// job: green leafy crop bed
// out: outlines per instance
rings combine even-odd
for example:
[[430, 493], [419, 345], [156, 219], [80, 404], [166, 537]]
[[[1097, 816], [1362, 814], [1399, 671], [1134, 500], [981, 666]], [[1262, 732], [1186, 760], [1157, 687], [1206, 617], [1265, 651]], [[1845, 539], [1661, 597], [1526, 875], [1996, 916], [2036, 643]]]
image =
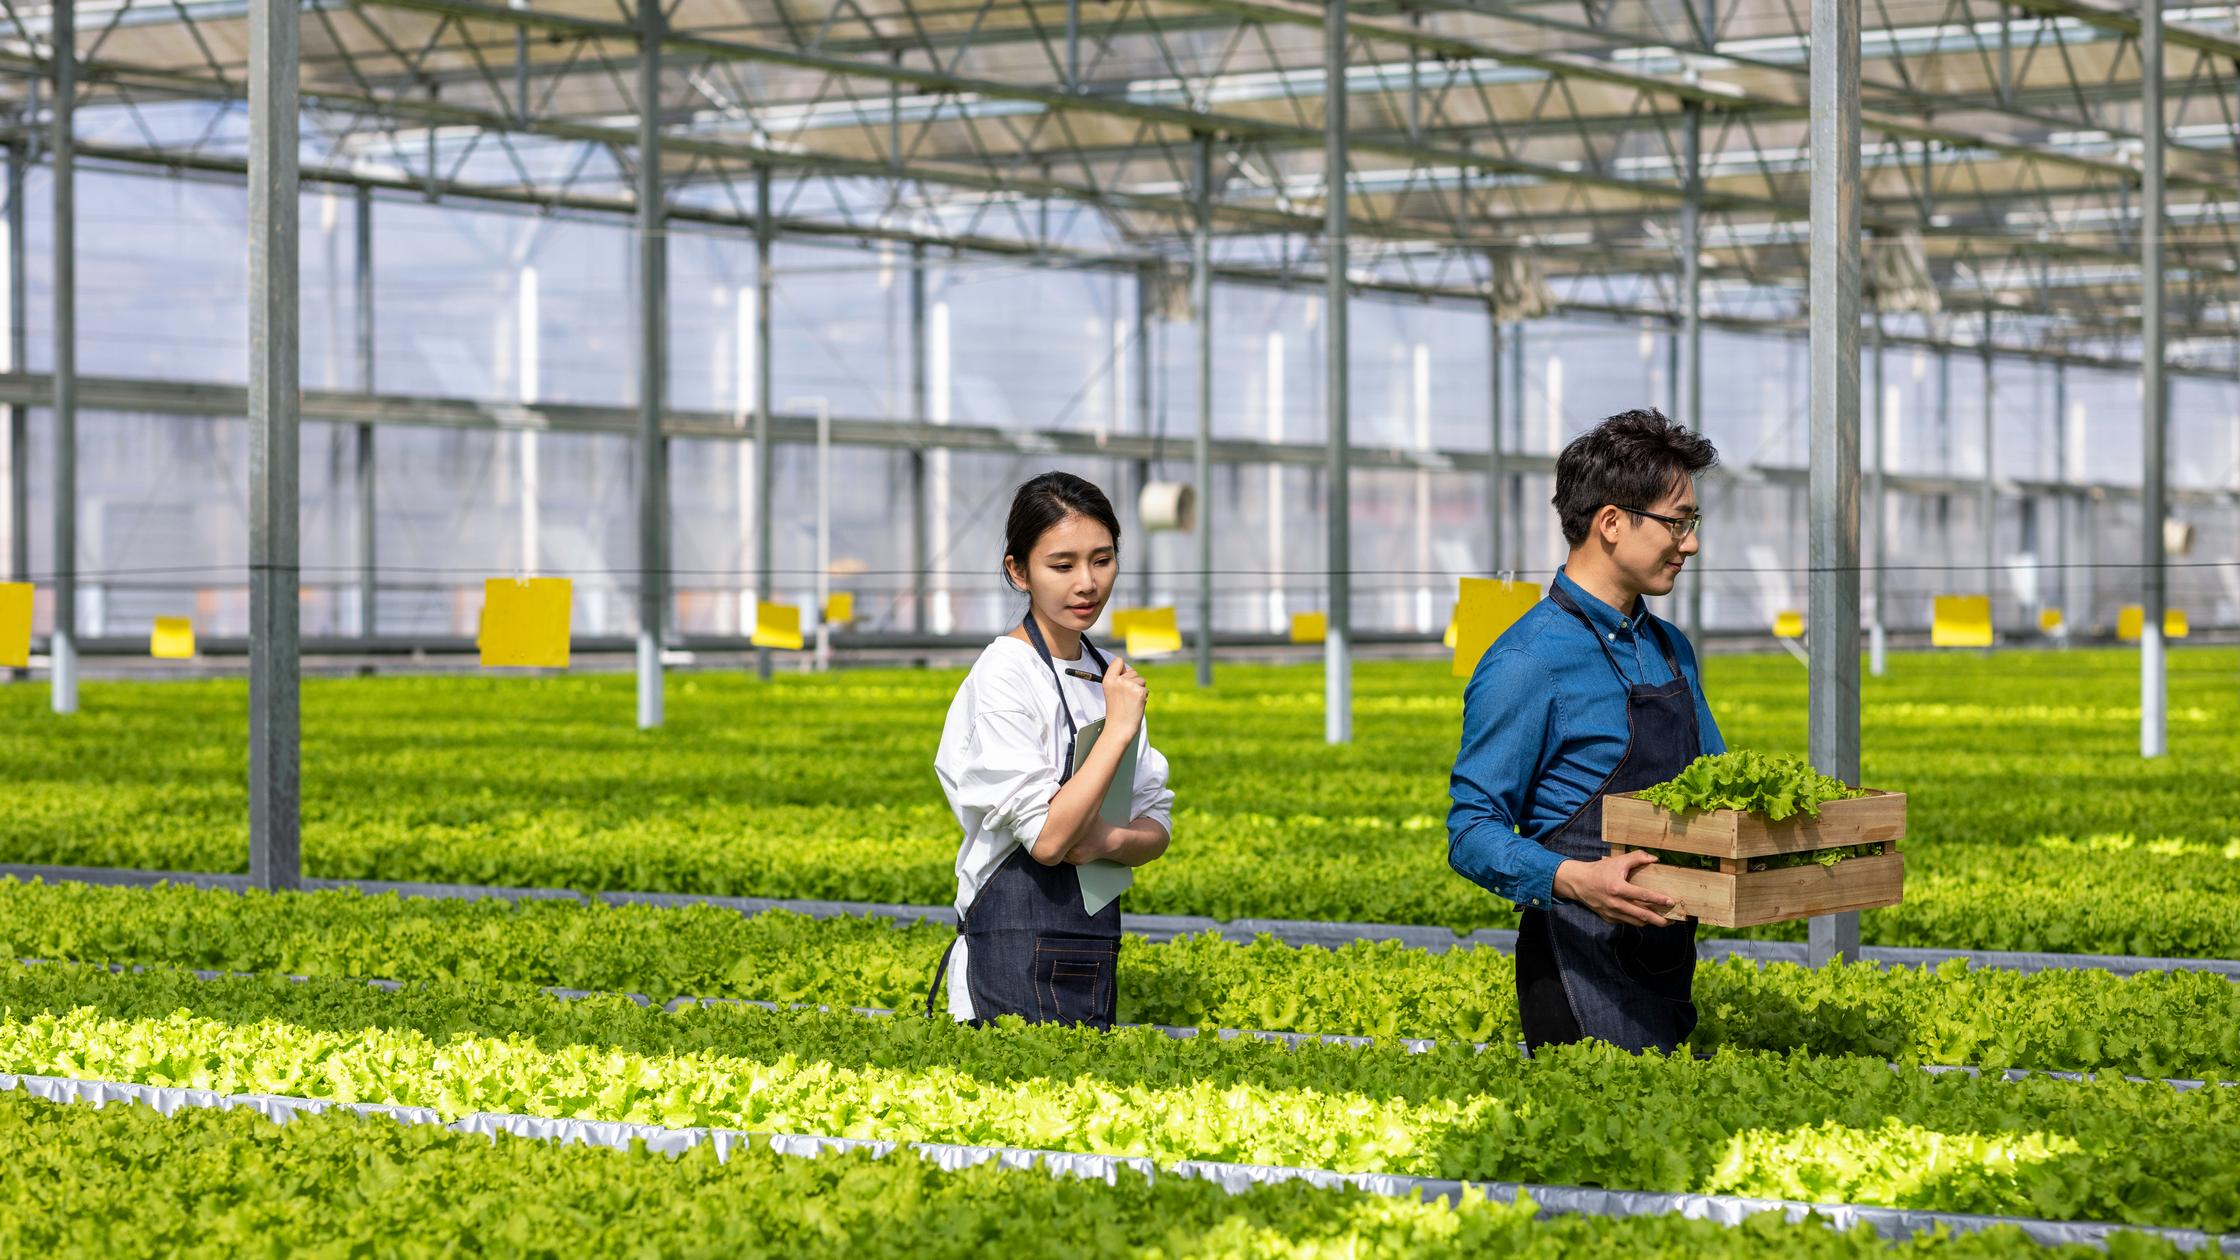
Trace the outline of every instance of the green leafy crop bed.
[[[706, 1146], [675, 1158], [508, 1138], [490, 1139], [344, 1114], [301, 1116], [281, 1126], [248, 1111], [183, 1110], [169, 1119], [141, 1106], [58, 1105], [0, 1092], [0, 1236], [0, 1253], [27, 1256], [238, 1256], [273, 1252], [312, 1257], [382, 1255], [936, 1257], [1045, 1254], [1062, 1237], [1065, 1254], [1084, 1257], [1503, 1256], [1558, 1260], [1581, 1255], [1712, 1256], [1743, 1260], [1965, 1260], [2024, 1254], [2078, 1260], [2102, 1254], [2084, 1247], [2036, 1250], [2014, 1229], [1888, 1247], [1863, 1231], [1846, 1235], [1764, 1214], [1735, 1229], [1669, 1218], [1533, 1220], [1532, 1209], [1472, 1196], [1453, 1209], [1293, 1183], [1231, 1195], [1209, 1183], [1122, 1175], [1115, 1186], [989, 1166], [944, 1173], [911, 1156], [828, 1155], [801, 1160], [754, 1147], [719, 1162]], [[2180, 1254], [2167, 1243], [2128, 1235], [2117, 1254], [2139, 1260]]]
[[[627, 676], [312, 679], [304, 689], [305, 858], [313, 875], [939, 903], [952, 898], [955, 834], [929, 763], [957, 672], [851, 671], [769, 681], [701, 672], [672, 678], [667, 728], [635, 732]], [[1864, 916], [1869, 943], [2240, 958], [2240, 693], [2231, 649], [2182, 648], [2171, 655], [2170, 756], [2148, 763], [2137, 757], [2137, 655], [2116, 650], [1894, 656], [1890, 677], [1865, 681], [1863, 749], [1866, 784], [1909, 793], [1907, 903]], [[1127, 903], [1135, 911], [1508, 927], [1512, 909], [1454, 875], [1445, 864], [1446, 781], [1459, 732], [1460, 683], [1436, 663], [1365, 663], [1357, 670], [1356, 743], [1337, 750], [1323, 745], [1318, 669], [1223, 665], [1214, 691], [1197, 692], [1183, 667], [1153, 666], [1152, 733], [1173, 763], [1180, 810], [1170, 857], [1145, 869]], [[80, 716], [49, 715], [42, 687], [0, 686], [0, 764], [7, 765], [0, 860], [207, 870], [244, 869], [246, 688], [238, 682], [88, 684]], [[1801, 754], [1805, 743], [1805, 673], [1792, 659], [1719, 657], [1708, 662], [1711, 702], [1732, 747]], [[1760, 934], [1800, 936], [1793, 923]]]
[[1801, 812], [1817, 817], [1820, 805], [1831, 800], [1855, 799], [1866, 794], [1832, 777], [1817, 773], [1803, 758], [1744, 749], [1698, 757], [1672, 779], [1637, 793], [1650, 803], [1678, 813], [1728, 809], [1760, 814], [1772, 821], [1783, 821]]
[[0, 1071], [424, 1106], [450, 1118], [477, 1111], [1140, 1155], [1676, 1192], [1696, 1191], [2228, 1231], [2240, 1225], [2240, 1090], [2039, 1078], [2011, 1082], [1893, 1068], [1871, 1059], [1722, 1051], [1707, 1059], [1632, 1057], [1600, 1044], [1566, 1048], [1532, 1061], [1448, 1045], [1428, 1053], [1239, 1041], [1005, 1024], [980, 1031], [936, 1020], [698, 1007], [665, 1014], [613, 998], [562, 1001], [519, 986], [428, 984], [390, 993], [345, 981], [217, 980], [53, 965], [0, 971]]
[[[338, 892], [247, 896], [182, 888], [122, 889], [0, 883], [0, 956], [399, 980], [498, 981], [624, 992], [916, 1009], [949, 929], [852, 918], [818, 921], [780, 911], [751, 918], [709, 907], [664, 909], [551, 902], [455, 902]], [[1867, 964], [1820, 970], [1732, 961], [1700, 969], [1697, 987], [1703, 1018], [1694, 1045], [1865, 1055], [1914, 1063], [2125, 1072], [2142, 1076], [2240, 1079], [2240, 986], [2213, 974], [2169, 972], [2123, 978], [2088, 970], [2026, 974], [1961, 966], [1884, 971]], [[1135, 940], [1122, 951], [1121, 1017], [1131, 1022], [1511, 1043], [1519, 1036], [1510, 956], [1480, 947], [1433, 954], [1388, 944], [1296, 949], [1268, 941], [1242, 946], [1208, 936], [1155, 945]]]

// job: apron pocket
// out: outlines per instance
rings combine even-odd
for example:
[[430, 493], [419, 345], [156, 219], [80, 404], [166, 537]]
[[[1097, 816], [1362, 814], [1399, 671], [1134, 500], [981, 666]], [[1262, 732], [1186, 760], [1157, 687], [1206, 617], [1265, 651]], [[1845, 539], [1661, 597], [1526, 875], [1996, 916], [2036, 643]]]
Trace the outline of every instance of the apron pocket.
[[1114, 1020], [1118, 940], [1045, 934], [1036, 936], [1033, 957], [1033, 980], [1039, 1018], [1043, 1021], [1086, 1024], [1108, 1029]]
[[1677, 1002], [1690, 1001], [1696, 960], [1693, 923], [1682, 923], [1653, 928], [1629, 924], [1619, 926], [1613, 942], [1613, 953], [1623, 971], [1643, 987], [1658, 996]]

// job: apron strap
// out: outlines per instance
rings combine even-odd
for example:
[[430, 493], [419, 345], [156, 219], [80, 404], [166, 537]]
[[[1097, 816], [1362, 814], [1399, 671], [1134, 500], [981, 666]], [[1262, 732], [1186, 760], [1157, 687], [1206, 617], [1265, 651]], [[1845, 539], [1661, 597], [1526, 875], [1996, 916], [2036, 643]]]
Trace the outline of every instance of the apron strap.
[[[1601, 634], [1575, 600], [1560, 588], [1551, 584], [1549, 598], [1577, 619], [1590, 633], [1620, 682], [1630, 686]], [[1670, 640], [1661, 626], [1653, 616], [1646, 619], [1673, 680], [1685, 680]]]
[[954, 950], [962, 935], [962, 924], [960, 919], [959, 934], [951, 939], [941, 954], [934, 977], [928, 991], [925, 1003], [925, 1015], [931, 1019], [936, 1013], [936, 1000], [942, 991], [947, 969]]
[[1590, 636], [1601, 651], [1617, 679], [1624, 686], [1630, 685], [1600, 633], [1574, 599], [1559, 586], [1551, 583], [1549, 598], [1576, 619], [1589, 630]]
[[[1059, 770], [1061, 786], [1071, 778], [1074, 745], [1078, 732], [1055, 662], [1031, 609], [1021, 622], [1030, 642], [1050, 672], [1060, 700], [1060, 709], [1068, 730], [1068, 745]], [[1107, 666], [1106, 658], [1094, 646], [1085, 634], [1081, 636], [1081, 644], [1086, 656], [1095, 662], [1101, 673]]]
[[1650, 627], [1657, 641], [1661, 653], [1674, 679], [1682, 681], [1685, 677], [1677, 660], [1675, 652], [1669, 637], [1661, 624], [1652, 616], [1649, 620]]

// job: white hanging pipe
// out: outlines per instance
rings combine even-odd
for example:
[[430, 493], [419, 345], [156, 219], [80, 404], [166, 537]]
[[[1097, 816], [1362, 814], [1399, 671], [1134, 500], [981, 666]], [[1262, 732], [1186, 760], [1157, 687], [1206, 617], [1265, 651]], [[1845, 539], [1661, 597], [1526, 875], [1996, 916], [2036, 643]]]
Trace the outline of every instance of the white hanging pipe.
[[2142, 494], [2143, 575], [2141, 645], [2141, 756], [2160, 757], [2167, 751], [2164, 619], [2167, 602], [2163, 523], [2166, 517], [2166, 445], [2167, 403], [2163, 237], [2165, 205], [2164, 154], [2165, 139], [2163, 17], [2159, 1], [2140, 5], [2140, 57], [2142, 81], [2142, 335], [2144, 462]]

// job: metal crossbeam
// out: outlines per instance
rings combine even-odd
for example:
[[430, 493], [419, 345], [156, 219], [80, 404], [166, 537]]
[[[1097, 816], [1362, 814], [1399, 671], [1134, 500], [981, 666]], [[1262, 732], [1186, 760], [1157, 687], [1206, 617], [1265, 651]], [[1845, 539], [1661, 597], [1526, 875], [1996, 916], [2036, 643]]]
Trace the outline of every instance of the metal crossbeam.
[[[849, 3], [728, 9], [679, 0], [650, 44], [637, 18], [460, 0], [316, 0], [299, 11], [316, 32], [302, 59], [308, 162], [303, 177], [527, 205], [634, 214], [641, 152], [652, 146], [676, 222], [751, 222], [749, 185], [775, 170], [807, 212], [775, 211], [783, 232], [948, 245], [1083, 266], [1092, 254], [1141, 266], [1186, 258], [1200, 209], [1190, 181], [1197, 148], [1209, 141], [1224, 177], [1211, 205], [1213, 272], [1225, 279], [1259, 269], [1302, 281], [1324, 275], [1327, 87], [1342, 80], [1349, 127], [1348, 262], [1357, 288], [1457, 298], [1486, 292], [1489, 252], [1532, 249], [1569, 309], [1679, 315], [1683, 292], [1700, 292], [1705, 322], [1802, 327], [1810, 260], [1804, 7], [1745, 0], [1715, 6], [1443, 0], [1330, 8], [1303, 0], [1136, 0], [1055, 10], [1013, 0], [945, 8], [904, 0], [872, 12]], [[2135, 342], [2141, 192], [2137, 16], [2107, 0], [1951, 0], [1936, 12], [1871, 13], [1862, 35], [1862, 224], [1885, 236], [1918, 233], [1950, 314], [1996, 317], [2004, 350], [2125, 356]], [[2235, 38], [2217, 16], [2171, 26], [2165, 232], [2172, 368], [2227, 365], [2240, 306], [2240, 144], [2235, 144]], [[74, 61], [84, 78], [70, 102], [145, 135], [142, 151], [108, 139], [98, 149], [117, 160], [216, 172], [242, 163], [219, 112], [194, 136], [142, 115], [166, 100], [239, 101], [248, 68], [233, 61], [247, 5], [183, 0], [105, 9]], [[0, 73], [56, 78], [53, 36], [70, 15], [16, 12], [0, 35]], [[1671, 238], [1692, 190], [1701, 285], [1688, 283]], [[1325, 66], [1332, 13], [1351, 51], [1339, 76]], [[639, 102], [669, 101], [649, 132]], [[1082, 223], [1109, 244], [1083, 247]]]
[[[467, 399], [307, 390], [300, 409], [303, 421], [338, 425], [633, 436], [639, 431], [635, 406], [489, 403]], [[1157, 435], [1004, 427], [963, 422], [945, 424], [870, 417], [834, 417], [831, 424], [834, 443], [881, 449], [1030, 453], [1118, 460], [1148, 460], [1166, 453]], [[248, 406], [243, 387], [95, 377], [82, 381], [82, 404], [97, 411], [190, 417], [241, 417]], [[1425, 450], [1355, 446], [1349, 457], [1356, 472], [1418, 470], [1467, 473], [1488, 468], [1484, 451], [1441, 448]], [[1326, 468], [1328, 446], [1215, 437], [1209, 448], [1213, 463]], [[2009, 477], [1995, 483], [2000, 495], [2127, 503], [2139, 501], [2140, 489], [2126, 485]], [[671, 408], [665, 414], [661, 431], [666, 438], [732, 443], [753, 439], [733, 412]], [[1707, 482], [1792, 489], [1807, 487], [1808, 469], [1787, 464], [1723, 465], [1707, 474]], [[1888, 490], [1914, 496], [1967, 495], [1981, 488], [1977, 477], [1889, 473]], [[44, 404], [53, 386], [46, 373], [0, 373], [0, 404]], [[814, 416], [773, 412], [771, 436], [777, 446], [814, 443]], [[2170, 486], [2168, 502], [2201, 506], [2240, 507], [2240, 491]], [[1555, 458], [1506, 448], [1501, 456], [1505, 474], [1552, 476]], [[1503, 341], [1514, 352], [1514, 330]]]

